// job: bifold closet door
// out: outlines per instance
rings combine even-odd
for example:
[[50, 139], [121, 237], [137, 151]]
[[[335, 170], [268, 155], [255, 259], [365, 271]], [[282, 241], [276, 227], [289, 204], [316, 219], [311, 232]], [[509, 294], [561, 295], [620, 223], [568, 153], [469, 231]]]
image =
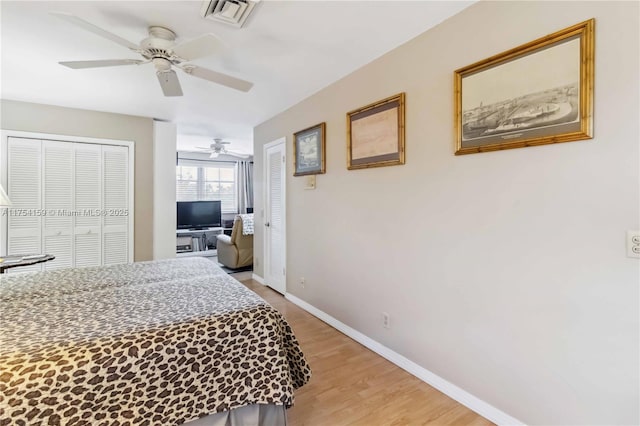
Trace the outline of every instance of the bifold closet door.
[[[9, 137], [7, 149], [8, 159], [7, 163], [8, 167], [8, 195], [13, 205], [9, 211], [7, 241], [7, 254], [31, 254], [42, 253], [42, 217], [41, 213], [42, 209], [41, 166], [42, 161], [41, 140]], [[42, 269], [40, 263], [32, 266], [9, 269], [9, 273], [17, 272], [38, 271]]]
[[102, 246], [103, 254], [103, 265], [109, 265], [127, 263], [129, 258], [129, 220], [133, 220], [129, 216], [129, 171], [128, 148], [121, 146], [102, 146], [102, 169], [103, 199], [102, 232], [103, 242]]
[[75, 267], [99, 266], [102, 264], [102, 164], [101, 156], [103, 151], [100, 145], [90, 144], [74, 144], [73, 150], [74, 156], [75, 188], [75, 209], [76, 213], [74, 233]]
[[55, 255], [55, 259], [43, 264], [45, 270], [74, 267], [73, 225], [74, 217], [74, 184], [73, 143], [42, 140], [42, 155], [43, 159], [42, 166], [43, 173], [42, 186], [43, 207], [45, 214], [43, 218], [43, 247], [42, 252]]
[[129, 147], [122, 146], [9, 137], [7, 148], [7, 172], [8, 194], [13, 203], [7, 222], [7, 253], [19, 255], [45, 253], [55, 255], [55, 260], [27, 267], [13, 268], [10, 272], [23, 272], [75, 267], [110, 265], [128, 262], [130, 253], [130, 199], [129, 188], [130, 180]]

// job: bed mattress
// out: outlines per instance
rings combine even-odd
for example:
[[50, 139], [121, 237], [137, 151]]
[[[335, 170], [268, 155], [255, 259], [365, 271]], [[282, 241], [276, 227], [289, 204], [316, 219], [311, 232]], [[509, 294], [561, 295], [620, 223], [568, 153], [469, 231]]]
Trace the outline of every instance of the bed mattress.
[[210, 261], [201, 257], [148, 262], [97, 268], [84, 268], [0, 277], [0, 425], [175, 425], [207, 415], [253, 404], [273, 404], [287, 407], [293, 404], [293, 391], [309, 380], [310, 370], [292, 330], [280, 313], [262, 299], [222, 271]]

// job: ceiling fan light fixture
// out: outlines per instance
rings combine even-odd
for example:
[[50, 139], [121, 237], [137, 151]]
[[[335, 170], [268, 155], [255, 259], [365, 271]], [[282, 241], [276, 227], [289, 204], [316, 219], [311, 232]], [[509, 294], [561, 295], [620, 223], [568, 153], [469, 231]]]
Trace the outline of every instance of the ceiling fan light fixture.
[[158, 72], [167, 72], [171, 70], [171, 65], [172, 65], [170, 61], [164, 58], [160, 58], [158, 57], [152, 59], [152, 62]]

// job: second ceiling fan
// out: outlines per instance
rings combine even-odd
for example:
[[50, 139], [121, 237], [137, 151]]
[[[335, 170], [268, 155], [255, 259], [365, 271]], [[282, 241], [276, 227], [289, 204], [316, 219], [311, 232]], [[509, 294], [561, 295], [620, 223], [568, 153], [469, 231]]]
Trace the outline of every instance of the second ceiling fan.
[[213, 143], [206, 147], [195, 147], [198, 149], [202, 150], [203, 152], [210, 153], [210, 158], [217, 158], [220, 154], [224, 154], [233, 156], [241, 158], [247, 158], [252, 155], [233, 151], [227, 150], [225, 146], [231, 143], [223, 140], [219, 138], [215, 138]]
[[88, 31], [112, 41], [141, 55], [143, 59], [119, 59], [59, 62], [60, 64], [73, 69], [78, 69], [130, 65], [140, 65], [152, 62], [155, 67], [158, 80], [165, 96], [183, 96], [182, 89], [176, 73], [172, 68], [177, 67], [189, 75], [244, 92], [248, 92], [252, 88], [253, 83], [222, 73], [187, 63], [192, 60], [211, 55], [220, 50], [222, 45], [218, 38], [211, 34], [206, 34], [180, 44], [175, 44], [176, 34], [168, 28], [157, 26], [148, 27], [149, 36], [143, 40], [137, 45], [121, 37], [92, 24], [74, 15], [60, 12], [53, 12], [53, 14]]

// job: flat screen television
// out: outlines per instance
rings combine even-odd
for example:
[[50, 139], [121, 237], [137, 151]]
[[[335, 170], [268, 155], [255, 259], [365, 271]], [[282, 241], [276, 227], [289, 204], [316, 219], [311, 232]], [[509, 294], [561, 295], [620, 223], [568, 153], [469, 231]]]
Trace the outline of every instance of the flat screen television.
[[177, 202], [177, 229], [199, 229], [211, 227], [222, 227], [221, 203], [220, 199], [213, 201], [199, 201]]

